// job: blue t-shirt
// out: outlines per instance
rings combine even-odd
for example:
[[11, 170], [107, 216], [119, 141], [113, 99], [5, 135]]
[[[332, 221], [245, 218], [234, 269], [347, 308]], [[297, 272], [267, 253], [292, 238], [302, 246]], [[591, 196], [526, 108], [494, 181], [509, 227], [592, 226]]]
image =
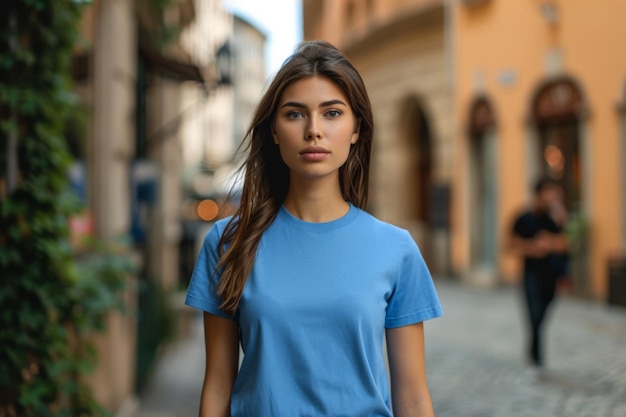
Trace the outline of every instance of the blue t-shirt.
[[306, 222], [294, 217], [282, 206], [275, 220], [262, 236], [254, 267], [248, 279], [236, 314], [232, 318], [219, 309], [220, 300], [215, 293], [216, 276], [212, 275], [218, 260], [217, 244], [227, 220], [218, 221], [206, 236], [193, 273], [186, 299], [188, 305], [238, 322], [244, 357], [234, 385], [231, 400], [231, 417], [326, 416], [374, 417], [392, 415], [383, 346], [384, 329], [410, 325], [440, 316], [442, 311], [429, 271], [414, 241], [408, 232], [378, 220], [352, 205], [346, 215], [334, 221], [322, 223]]

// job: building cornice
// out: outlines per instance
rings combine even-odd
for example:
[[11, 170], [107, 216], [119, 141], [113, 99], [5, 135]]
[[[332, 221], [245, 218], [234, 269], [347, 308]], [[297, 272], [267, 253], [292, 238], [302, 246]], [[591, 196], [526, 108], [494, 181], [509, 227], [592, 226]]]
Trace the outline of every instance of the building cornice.
[[371, 49], [373, 44], [392, 38], [403, 33], [432, 25], [439, 25], [443, 26], [444, 18], [444, 2], [441, 0], [432, 0], [409, 5], [396, 9], [390, 15], [382, 17], [378, 16], [374, 16], [368, 20], [367, 26], [363, 29], [348, 30], [344, 36], [342, 49], [349, 55], [364, 48]]

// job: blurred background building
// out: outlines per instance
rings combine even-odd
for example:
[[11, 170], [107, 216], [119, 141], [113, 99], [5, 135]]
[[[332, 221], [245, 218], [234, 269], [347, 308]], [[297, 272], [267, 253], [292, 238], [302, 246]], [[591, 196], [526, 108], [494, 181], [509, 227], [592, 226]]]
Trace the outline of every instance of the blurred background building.
[[303, 26], [305, 39], [326, 39], [343, 50], [361, 74], [367, 86], [375, 118], [375, 139], [372, 158], [371, 185], [371, 211], [382, 219], [408, 229], [418, 243], [429, 266], [436, 275], [447, 275], [450, 270], [450, 231], [449, 227], [450, 191], [452, 176], [452, 100], [448, 60], [444, 1], [420, 0], [388, 1], [382, 0], [303, 0]]
[[[192, 273], [201, 239], [208, 231], [218, 210], [222, 210], [221, 216], [229, 211], [224, 198], [231, 190], [236, 191], [237, 185], [237, 170], [240, 166], [242, 153], [236, 153], [245, 135], [266, 81], [264, 56], [266, 37], [259, 29], [242, 17], [228, 15], [231, 23], [228, 41], [217, 52], [227, 53], [230, 64], [229, 69], [223, 68], [222, 73], [228, 73], [228, 83], [232, 88], [222, 90], [227, 96], [211, 99], [209, 106], [205, 109], [206, 117], [196, 119], [196, 132], [194, 146], [184, 147], [187, 153], [183, 163], [183, 182], [186, 194], [183, 210], [183, 234], [180, 241], [179, 278], [180, 288], [186, 288]], [[181, 132], [181, 140], [186, 143], [191, 139], [185, 132]], [[183, 128], [192, 126], [188, 123]]]
[[235, 92], [233, 114], [238, 116], [232, 118], [233, 130], [233, 148], [238, 147], [246, 133], [253, 115], [266, 83], [265, 62], [264, 56], [266, 39], [266, 35], [250, 22], [241, 16], [235, 15], [234, 19], [233, 42], [235, 65], [233, 69], [233, 83], [236, 87]]
[[541, 175], [548, 175], [562, 182], [570, 218], [568, 231], [572, 240], [571, 272], [577, 294], [604, 300], [608, 291], [608, 260], [625, 249], [625, 147], [624, 102], [626, 90], [626, 62], [619, 40], [626, 36], [626, 29], [620, 18], [626, 11], [626, 2], [610, 0], [600, 5], [581, 0], [547, 0], [515, 1], [479, 0], [449, 2], [451, 59], [454, 99], [454, 147], [452, 257], [454, 270], [474, 282], [512, 281], [518, 276], [519, 264], [506, 254], [504, 241], [512, 226], [513, 216], [531, 199], [533, 182]]
[[[143, 265], [135, 291], [137, 315], [126, 315], [118, 325], [114, 324], [98, 342], [99, 365], [92, 379], [96, 397], [107, 409], [119, 412], [130, 409], [135, 395], [145, 383], [161, 339], [150, 332], [166, 332], [167, 323], [158, 322], [154, 308], [172, 310], [175, 315], [183, 314], [181, 295], [186, 286], [197, 251], [197, 243], [217, 213], [220, 200], [231, 186], [226, 181], [234, 171], [234, 153], [244, 134], [265, 82], [264, 57], [265, 35], [250, 23], [225, 11], [220, 0], [95, 0], [85, 6], [81, 28], [82, 42], [77, 46], [73, 62], [74, 86], [86, 110], [74, 122], [68, 139], [76, 161], [72, 179], [85, 201], [84, 232], [105, 241], [128, 235]], [[159, 293], [165, 294], [164, 305], [155, 308]], [[182, 331], [183, 322], [177, 321], [174, 331]]]
[[361, 73], [369, 90], [376, 121], [376, 133], [372, 165], [372, 211], [381, 218], [409, 229], [424, 252], [425, 257], [435, 275], [452, 275], [481, 286], [515, 282], [519, 276], [521, 264], [507, 253], [505, 244], [513, 216], [530, 202], [533, 182], [541, 175], [549, 175], [562, 182], [570, 216], [568, 231], [572, 240], [571, 273], [577, 294], [603, 300], [610, 291], [608, 265], [611, 258], [626, 248], [626, 172], [626, 138], [624, 102], [626, 95], [626, 59], [620, 52], [619, 39], [626, 35], [619, 19], [626, 11], [624, 2], [614, 0], [599, 7], [583, 0], [533, 0], [529, 1], [473, 0], [303, 0], [304, 37], [327, 39], [345, 52]]

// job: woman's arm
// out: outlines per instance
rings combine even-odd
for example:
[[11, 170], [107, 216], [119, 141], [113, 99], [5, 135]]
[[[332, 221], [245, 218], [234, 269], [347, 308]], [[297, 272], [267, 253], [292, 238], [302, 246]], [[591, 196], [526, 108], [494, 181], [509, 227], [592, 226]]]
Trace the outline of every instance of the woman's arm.
[[424, 337], [423, 322], [411, 325], [386, 330], [387, 348], [390, 368], [392, 404], [395, 417], [435, 417], [426, 378], [424, 346]]
[[204, 323], [206, 358], [205, 376], [202, 390], [199, 417], [230, 417], [230, 401], [232, 389], [238, 370], [239, 350], [238, 329], [237, 322], [204, 312]]

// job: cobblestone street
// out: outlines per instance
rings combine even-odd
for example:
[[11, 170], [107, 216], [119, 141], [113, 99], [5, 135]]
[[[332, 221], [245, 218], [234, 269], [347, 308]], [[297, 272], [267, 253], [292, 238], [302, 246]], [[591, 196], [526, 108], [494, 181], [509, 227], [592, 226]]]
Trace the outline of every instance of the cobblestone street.
[[[546, 326], [547, 372], [540, 380], [533, 378], [524, 364], [523, 348], [524, 340], [521, 302], [516, 288], [485, 289], [468, 287], [440, 280], [437, 285], [445, 312], [445, 317], [427, 323], [426, 328], [428, 374], [436, 415], [444, 417], [626, 417], [626, 309], [565, 297], [558, 299]], [[204, 363], [201, 325], [196, 325], [191, 338], [171, 347], [163, 357], [150, 385], [142, 397], [139, 417], [196, 417]]]
[[626, 417], [626, 310], [564, 297], [557, 300], [546, 327], [547, 372], [538, 382], [525, 366], [523, 351], [525, 340], [521, 298], [516, 288], [492, 289], [469, 288], [445, 283], [437, 283], [445, 312], [445, 317], [427, 324], [427, 361], [429, 380], [437, 417]]

